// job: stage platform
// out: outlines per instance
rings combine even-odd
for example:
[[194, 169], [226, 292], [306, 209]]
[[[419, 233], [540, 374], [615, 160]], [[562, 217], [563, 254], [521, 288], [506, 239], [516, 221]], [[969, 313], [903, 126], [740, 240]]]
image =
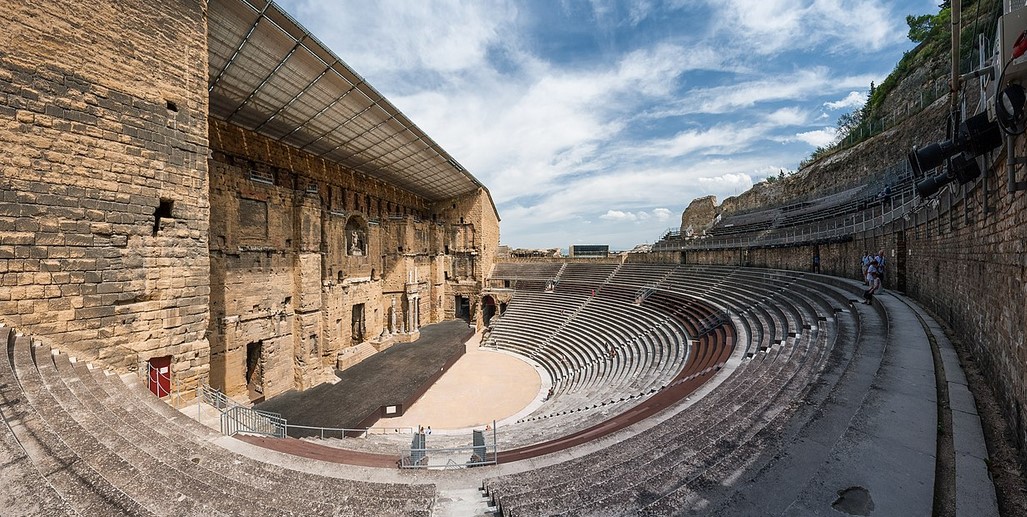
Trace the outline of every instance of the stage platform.
[[455, 362], [465, 351], [464, 343], [473, 335], [473, 331], [464, 320], [453, 320], [422, 327], [419, 339], [410, 343], [397, 344], [384, 351], [373, 355], [353, 367], [337, 373], [340, 379], [337, 384], [324, 384], [302, 392], [292, 390], [254, 406], [255, 409], [280, 413], [292, 425], [344, 428], [365, 427], [379, 418], [382, 407], [394, 405], [406, 409], [429, 388], [447, 368]]

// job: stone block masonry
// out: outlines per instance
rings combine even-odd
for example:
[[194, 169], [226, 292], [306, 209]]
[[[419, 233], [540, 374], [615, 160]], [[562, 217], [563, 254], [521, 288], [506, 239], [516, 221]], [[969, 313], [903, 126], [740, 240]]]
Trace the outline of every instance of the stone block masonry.
[[18, 2], [0, 11], [0, 113], [0, 191], [0, 320], [81, 358], [125, 371], [142, 369], [150, 359], [171, 356], [174, 375], [183, 390], [205, 380], [234, 396], [267, 397], [294, 388], [305, 389], [329, 378], [347, 349], [379, 350], [415, 335], [420, 326], [453, 316], [456, 299], [470, 298], [473, 318], [498, 240], [498, 217], [485, 189], [450, 200], [431, 200], [209, 116], [206, 1], [147, 2], [130, 0], [106, 4]]
[[207, 149], [206, 40], [205, 3], [182, 0], [171, 2], [64, 3], [14, 2], [0, 12], [4, 32], [0, 51], [0, 203], [0, 319], [87, 360], [99, 360], [124, 370], [138, 368], [152, 357], [171, 355], [179, 379], [189, 385], [206, 376], [209, 361], [206, 338], [210, 286], [207, 244], [209, 213], [206, 162]]
[[468, 297], [476, 307], [498, 243], [498, 219], [484, 190], [453, 200], [430, 202], [416, 195], [217, 119], [209, 120], [212, 157], [209, 162], [211, 211], [210, 224], [211, 284], [211, 383], [229, 394], [272, 397], [291, 389], [307, 389], [331, 377], [335, 366], [348, 367], [353, 358], [365, 357], [368, 350], [382, 350], [395, 342], [413, 339], [421, 326], [454, 317], [457, 296]]

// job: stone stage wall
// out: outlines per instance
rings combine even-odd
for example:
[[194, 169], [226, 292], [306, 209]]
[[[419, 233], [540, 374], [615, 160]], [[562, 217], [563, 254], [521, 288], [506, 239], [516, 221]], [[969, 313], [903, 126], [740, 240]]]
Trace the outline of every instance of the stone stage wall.
[[317, 384], [344, 362], [347, 366], [393, 343], [416, 338], [418, 326], [453, 317], [462, 299], [472, 323], [480, 319], [480, 295], [499, 242], [498, 216], [485, 188], [454, 199], [432, 201], [209, 117], [206, 1], [127, 2], [16, 2], [0, 11], [0, 174], [0, 320], [74, 355], [125, 371], [139, 370], [151, 359], [170, 359], [172, 375], [184, 390], [204, 380], [234, 396], [260, 397]]

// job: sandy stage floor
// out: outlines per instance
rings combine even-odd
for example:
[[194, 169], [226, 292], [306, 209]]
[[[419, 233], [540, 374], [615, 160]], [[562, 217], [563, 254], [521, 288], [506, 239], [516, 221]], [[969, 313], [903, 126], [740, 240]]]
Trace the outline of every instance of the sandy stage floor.
[[483, 427], [494, 420], [499, 420], [517, 413], [538, 397], [541, 386], [540, 376], [532, 366], [508, 354], [478, 348], [480, 335], [476, 335], [467, 343], [467, 352], [411, 407], [400, 417], [379, 420], [374, 426], [431, 426], [433, 430], [460, 429], [471, 427]]

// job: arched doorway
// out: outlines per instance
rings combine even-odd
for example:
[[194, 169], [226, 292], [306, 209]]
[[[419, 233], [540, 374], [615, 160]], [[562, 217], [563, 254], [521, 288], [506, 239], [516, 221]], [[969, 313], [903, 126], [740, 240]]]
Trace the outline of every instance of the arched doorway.
[[482, 310], [483, 322], [487, 327], [493, 317], [497, 312], [497, 304], [495, 299], [492, 295], [488, 295], [482, 298]]

